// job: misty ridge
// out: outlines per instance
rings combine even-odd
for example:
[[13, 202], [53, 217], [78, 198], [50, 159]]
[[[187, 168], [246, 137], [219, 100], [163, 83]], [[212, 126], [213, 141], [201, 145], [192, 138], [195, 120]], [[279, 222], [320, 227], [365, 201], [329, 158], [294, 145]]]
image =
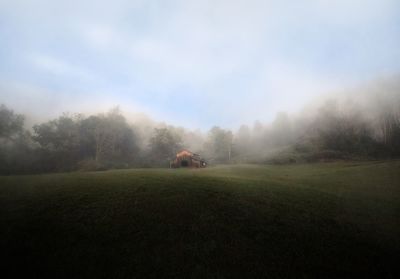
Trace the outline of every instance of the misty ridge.
[[338, 160], [358, 160], [398, 158], [400, 154], [400, 81], [394, 78], [374, 82], [358, 88], [336, 94], [328, 94], [305, 107], [301, 111], [294, 114], [279, 112], [271, 123], [263, 123], [256, 120], [252, 126], [242, 124], [236, 131], [215, 126], [208, 131], [192, 130], [155, 121], [147, 117], [132, 118], [128, 116], [117, 107], [111, 109], [107, 112], [91, 115], [65, 113], [54, 119], [28, 127], [24, 124], [33, 121], [24, 117], [24, 112], [16, 112], [5, 104], [0, 107], [0, 174], [52, 172], [81, 170], [86, 171], [136, 167], [169, 167], [169, 162], [180, 149], [187, 149], [199, 154], [211, 165], [215, 164], [254, 163], [262, 164], [267, 163], [281, 164]]

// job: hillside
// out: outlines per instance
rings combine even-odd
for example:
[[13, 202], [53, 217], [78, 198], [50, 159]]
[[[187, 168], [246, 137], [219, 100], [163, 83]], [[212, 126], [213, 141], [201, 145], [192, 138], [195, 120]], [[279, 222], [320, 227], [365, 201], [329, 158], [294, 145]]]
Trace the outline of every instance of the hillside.
[[141, 169], [0, 177], [0, 237], [3, 275], [9, 270], [15, 279], [19, 273], [26, 273], [32, 278], [41, 278], [45, 274], [58, 278], [135, 278], [139, 277], [154, 278], [253, 278], [257, 277], [280, 278], [323, 277], [358, 277], [395, 278], [396, 258], [400, 251], [400, 161], [386, 162], [350, 163], [334, 163], [282, 166], [266, 166], [244, 165], [215, 167], [199, 170]]

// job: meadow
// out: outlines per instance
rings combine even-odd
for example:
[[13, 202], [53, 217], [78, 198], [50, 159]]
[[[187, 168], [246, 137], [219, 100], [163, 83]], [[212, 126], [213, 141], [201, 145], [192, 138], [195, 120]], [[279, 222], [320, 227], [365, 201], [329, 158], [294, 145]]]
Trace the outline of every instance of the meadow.
[[135, 169], [0, 177], [0, 235], [1, 271], [13, 278], [25, 273], [32, 279], [50, 275], [54, 278], [315, 278], [398, 278], [398, 257], [400, 250], [400, 161], [375, 162], [343, 162], [296, 165], [230, 165], [210, 167], [205, 169]]

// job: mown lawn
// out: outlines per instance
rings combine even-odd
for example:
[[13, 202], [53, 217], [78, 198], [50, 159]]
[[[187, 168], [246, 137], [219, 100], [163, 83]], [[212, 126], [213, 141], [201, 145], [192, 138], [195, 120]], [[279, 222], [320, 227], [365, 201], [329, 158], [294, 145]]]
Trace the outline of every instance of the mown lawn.
[[264, 166], [242, 165], [214, 167], [200, 170], [140, 169], [97, 172], [0, 177], [0, 233], [1, 273], [15, 279], [23, 273], [32, 278], [41, 278], [45, 275], [55, 278], [308, 278], [398, 278], [400, 242], [400, 160], [390, 162], [334, 163], [282, 166]]

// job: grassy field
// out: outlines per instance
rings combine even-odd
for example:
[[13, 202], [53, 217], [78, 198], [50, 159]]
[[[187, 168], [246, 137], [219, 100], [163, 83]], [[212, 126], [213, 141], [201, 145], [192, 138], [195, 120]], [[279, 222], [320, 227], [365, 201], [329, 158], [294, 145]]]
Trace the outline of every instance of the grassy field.
[[21, 273], [29, 274], [29, 278], [42, 278], [43, 273], [57, 278], [264, 278], [366, 278], [398, 278], [400, 243], [400, 160], [390, 162], [338, 163], [280, 166], [263, 166], [243, 165], [214, 167], [200, 170], [140, 169], [97, 172], [0, 177], [0, 234], [2, 275], [9, 271], [14, 279]]

